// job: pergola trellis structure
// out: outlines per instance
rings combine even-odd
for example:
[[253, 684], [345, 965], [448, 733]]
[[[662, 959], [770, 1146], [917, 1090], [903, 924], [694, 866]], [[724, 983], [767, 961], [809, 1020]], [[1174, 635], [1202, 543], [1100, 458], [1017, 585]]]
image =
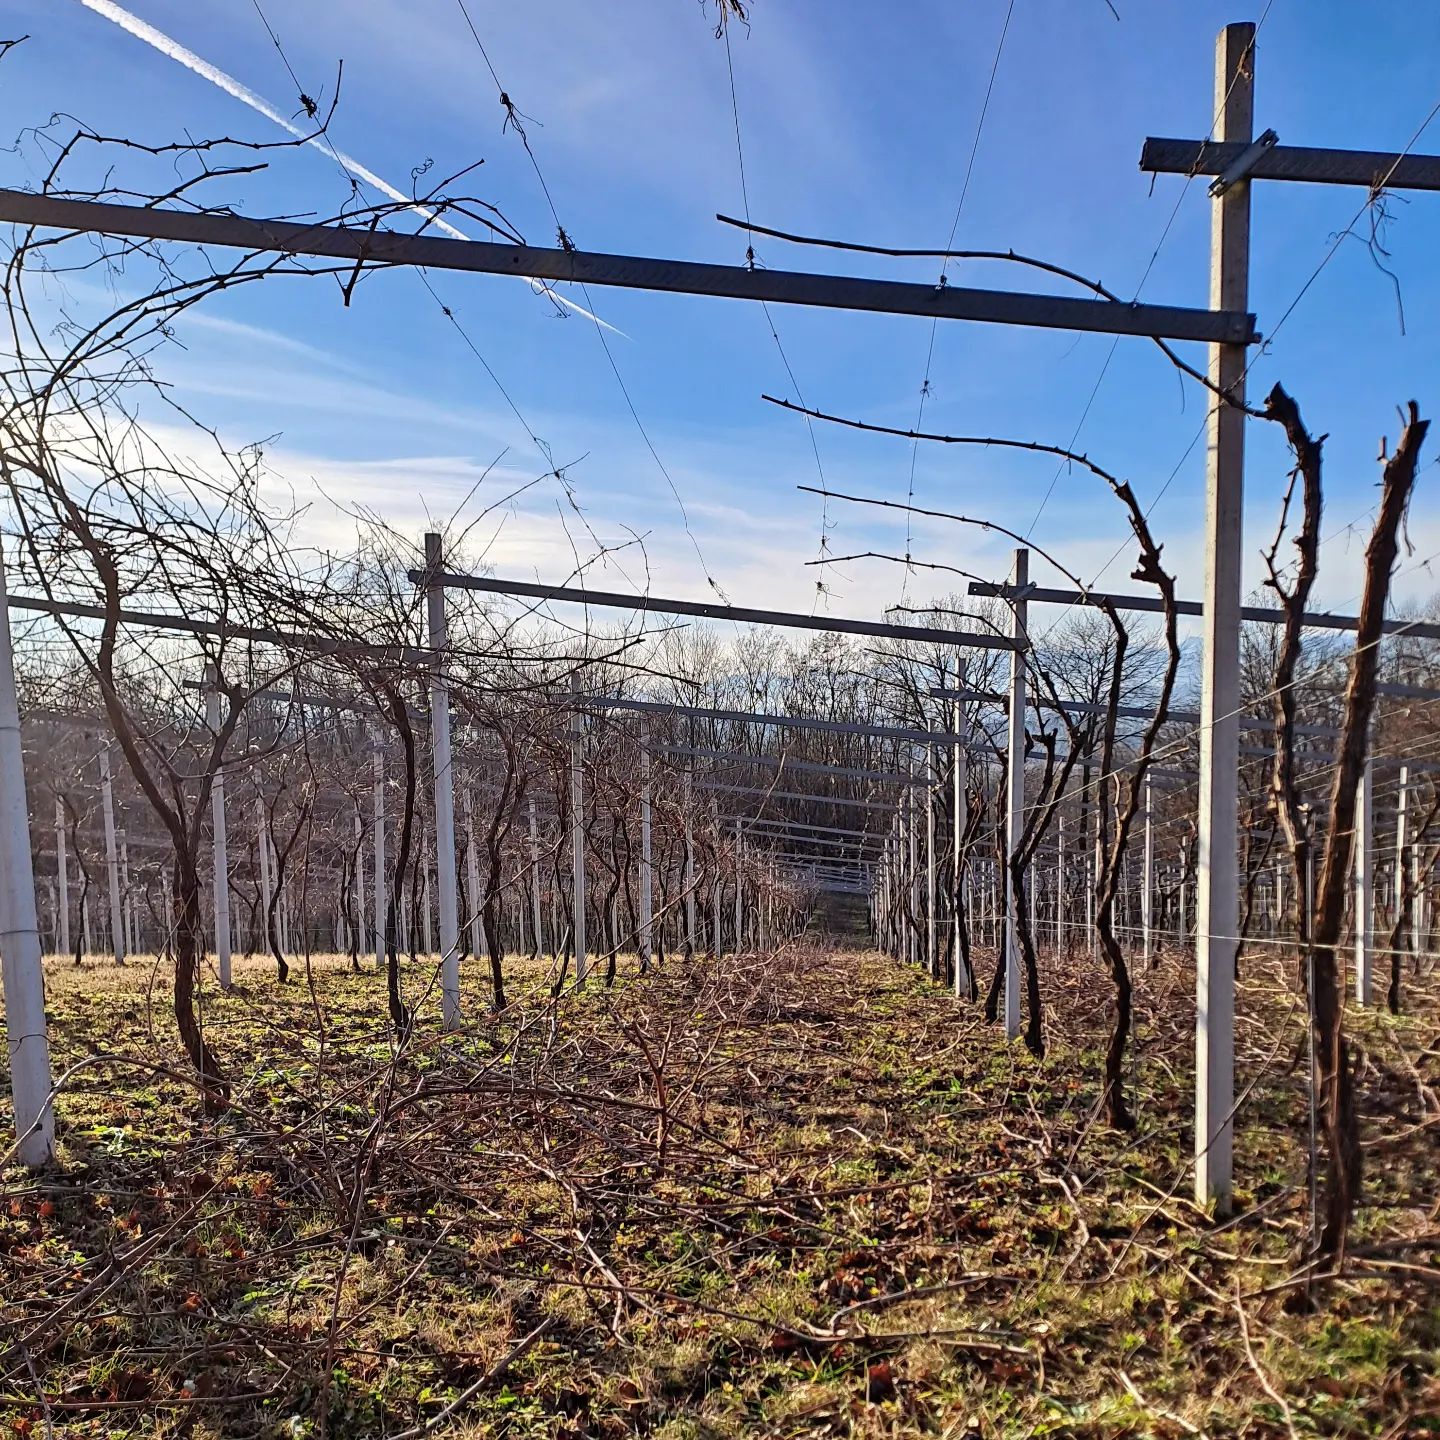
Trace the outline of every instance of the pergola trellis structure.
[[[24, 225], [352, 260], [360, 266], [410, 265], [785, 303], [1208, 342], [1242, 347], [1256, 339], [1253, 318], [1242, 311], [1205, 310], [829, 276], [518, 247], [364, 229], [66, 200], [6, 190], [0, 193], [0, 219]], [[8, 1007], [18, 1122], [30, 1157], [48, 1153], [49, 1057], [29, 1033], [41, 985], [27, 834], [23, 844], [23, 886], [32, 897], [7, 953], [6, 982], [17, 987], [17, 1005]], [[444, 666], [444, 588], [474, 579], [441, 574], [439, 553], [427, 537], [425, 586], [431, 652], [437, 831], [453, 830], [453, 799]], [[770, 614], [670, 601], [670, 611], [873, 635], [901, 629], [868, 622], [837, 624], [798, 615], [787, 621]], [[458, 952], [458, 916], [453, 865], [440, 865], [440, 943], [447, 958]], [[448, 1023], [458, 1017], [458, 976], [449, 957], [441, 978]], [[23, 765], [17, 752], [3, 779], [24, 812]], [[913, 638], [952, 644], [982, 643], [984, 639], [909, 627]], [[1018, 969], [1007, 989], [1007, 1016], [1018, 1018]], [[623, 599], [633, 609], [665, 609], [666, 603], [634, 596]], [[12, 689], [8, 705], [0, 692], [0, 727], [15, 714]], [[1023, 659], [1012, 655], [1012, 682], [1023, 687]], [[576, 883], [584, 885], [579, 856]]]
[[[386, 231], [66, 200], [14, 191], [0, 192], [0, 219], [18, 224], [354, 261], [357, 268], [406, 265], [802, 305], [1198, 341], [1210, 346], [1210, 380], [1220, 397], [1243, 401], [1247, 346], [1258, 338], [1248, 309], [1249, 191], [1253, 178], [1433, 188], [1440, 182], [1440, 159], [1295, 149], [1253, 142], [1254, 25], [1226, 26], [1216, 48], [1216, 142], [1148, 140], [1141, 165], [1155, 172], [1215, 174], [1211, 306], [1206, 310], [692, 263], [466, 241]], [[1212, 406], [1207, 422], [1207, 550], [1201, 659], [1196, 1178], [1197, 1196], [1224, 1211], [1230, 1205], [1233, 1114], [1233, 966], [1238, 920], [1235, 859], [1237, 843], [1238, 683], [1244, 411], [1224, 402]], [[40, 994], [40, 963], [18, 726], [7, 622], [0, 650], [0, 892], [8, 1030], [22, 1159], [44, 1158], [50, 1152], [49, 1071]], [[426, 543], [431, 682], [436, 757], [435, 812], [453, 832], [453, 796], [444, 669], [444, 587], [438, 551]], [[1014, 853], [1023, 803], [1024, 661], [1017, 644], [1012, 655], [1008, 702], [1007, 843]], [[453, 862], [441, 880], [441, 942], [454, 954], [458, 928]], [[1016, 637], [1024, 637], [1028, 575], [1018, 554], [1011, 600]], [[1007, 962], [1006, 1011], [1018, 1017], [1018, 967]], [[446, 1019], [456, 1018], [454, 974], [446, 968]], [[672, 612], [721, 616], [723, 608], [685, 604]], [[664, 608], [635, 597], [627, 597], [632, 608]]]

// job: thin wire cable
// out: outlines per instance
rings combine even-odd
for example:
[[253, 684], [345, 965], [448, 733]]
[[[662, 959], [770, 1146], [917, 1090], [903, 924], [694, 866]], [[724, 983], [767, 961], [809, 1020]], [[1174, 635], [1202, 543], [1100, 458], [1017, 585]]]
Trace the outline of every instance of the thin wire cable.
[[[575, 281], [584, 297], [586, 307], [608, 364], [633, 422], [656, 466], [665, 480], [680, 511], [683, 527], [709, 586], [728, 604], [728, 597], [712, 573], [691, 524], [688, 509], [678, 487], [641, 418], [595, 310], [587, 285], [582, 281]], [[506, 127], [514, 129], [528, 156], [556, 228], [557, 239], [564, 250], [571, 251], [575, 248], [572, 238], [560, 220], [555, 202], [523, 123], [524, 118], [505, 89], [464, 0], [455, 1], [480, 53], [506, 111]]]
[[[945, 247], [947, 251], [952, 249], [972, 179], [984, 128], [1015, 6], [1015, 0], [1009, 0], [993, 60], [966, 166], [960, 194]], [[930, 393], [932, 369], [938, 331], [938, 317], [932, 319], [914, 429], [918, 432], [922, 427], [926, 401]], [[906, 567], [903, 572], [901, 599], [903, 604], [908, 596], [910, 569], [908, 563], [913, 549], [913, 515], [906, 514]], [[913, 505], [919, 439], [912, 441], [906, 502]], [[942, 261], [939, 285], [943, 288], [947, 282], [949, 259], [948, 254]]]
[[[722, 13], [721, 27], [726, 60], [736, 148], [738, 173], [747, 234], [746, 263], [752, 270], [757, 264], [754, 241], [735, 75], [728, 17]], [[762, 312], [790, 383], [804, 405], [803, 393], [779, 335], [768, 302], [760, 301]], [[807, 416], [807, 428], [821, 488], [825, 490], [824, 470], [812, 417]], [[820, 542], [817, 552], [824, 559], [828, 546], [828, 498], [822, 497]], [[817, 581], [812, 606], [812, 614], [818, 607], [820, 598], [828, 593], [824, 580]]]

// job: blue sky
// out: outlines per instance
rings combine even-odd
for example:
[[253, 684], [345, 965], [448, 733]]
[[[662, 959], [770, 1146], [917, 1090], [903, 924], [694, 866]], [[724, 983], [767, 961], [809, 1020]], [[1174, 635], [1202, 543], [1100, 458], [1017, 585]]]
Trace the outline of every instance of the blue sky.
[[[347, 310], [327, 282], [250, 287], [191, 319], [164, 371], [196, 411], [235, 444], [268, 436], [274, 486], [312, 502], [311, 538], [342, 545], [347, 522], [325, 496], [375, 509], [406, 534], [453, 513], [488, 464], [504, 457], [462, 518], [505, 482], [544, 470], [527, 425], [565, 462], [590, 530], [607, 542], [643, 534], [647, 567], [634, 552], [606, 576], [697, 598], [708, 589], [674, 494], [634, 423], [593, 324], [506, 280], [445, 274], [433, 280], [524, 416], [524, 426], [413, 275], [373, 279]], [[1203, 136], [1210, 124], [1214, 32], [1265, 7], [1117, 0], [1118, 24], [1102, 0], [1016, 0], [956, 234], [956, 245], [1032, 252], [1132, 294], [1160, 244], [1142, 298], [1203, 306], [1207, 290], [1209, 205], [1204, 182], [1141, 175], [1136, 162], [1145, 135]], [[812, 608], [821, 525], [816, 458], [804, 423], [759, 401], [764, 390], [886, 425], [914, 423], [929, 341], [928, 321], [772, 308], [793, 381], [758, 307], [740, 302], [591, 290], [626, 388], [685, 508], [705, 568], [735, 602]], [[890, 5], [754, 0], [749, 28], [733, 27], [731, 46], [751, 215], [779, 228], [906, 246], [943, 245], [955, 216], [1009, 0]], [[725, 48], [696, 0], [632, 0], [608, 7], [573, 0], [467, 1], [504, 88], [519, 107], [563, 226], [581, 248], [741, 263], [746, 239], [712, 218], [743, 209]], [[925, 426], [1068, 443], [1085, 413], [1078, 446], [1136, 483], [1186, 595], [1199, 591], [1204, 399], [1144, 341], [1122, 340], [1103, 375], [1110, 338], [948, 323], [938, 329]], [[260, 0], [304, 89], [328, 97], [341, 58], [345, 81], [332, 135], [340, 147], [400, 187], [427, 160], [440, 175], [484, 159], [469, 185], [539, 245], [554, 241], [549, 208], [455, 0]], [[1324, 600], [1352, 605], [1379, 444], [1405, 398], [1439, 411], [1440, 195], [1397, 201], [1386, 241], [1403, 289], [1406, 334], [1401, 335], [1393, 286], [1359, 241], [1344, 241], [1253, 368], [1252, 396], [1281, 378], [1329, 442]], [[1271, 0], [1257, 47], [1257, 121], [1287, 143], [1400, 149], [1440, 99], [1440, 7], [1395, 1]], [[75, 0], [10, 0], [4, 32], [31, 34], [0, 71], [0, 120], [8, 137], [62, 110], [101, 130], [165, 142], [183, 134], [275, 138], [269, 122]], [[996, 520], [1027, 533], [1088, 579], [1129, 586], [1124, 517], [1093, 480], [1063, 473], [1036, 520], [1057, 468], [1042, 458], [922, 446], [913, 471], [916, 503]], [[1364, 199], [1349, 189], [1268, 184], [1255, 195], [1252, 306], [1268, 335]], [[299, 98], [251, 0], [134, 0], [129, 10], [291, 114]], [[501, 572], [559, 580], [594, 543], [550, 482], [476, 534], [474, 552]], [[903, 500], [910, 486], [910, 445], [817, 427], [824, 478], [837, 490]], [[277, 155], [267, 177], [230, 185], [225, 199], [257, 213], [333, 209], [342, 197], [334, 162], [311, 148]], [[1246, 548], [1255, 580], [1287, 466], [1277, 433], [1251, 425]], [[929, 520], [914, 523], [914, 555], [1001, 578], [1009, 542]], [[1397, 593], [1418, 601], [1438, 588], [1423, 561], [1440, 550], [1439, 470], [1425, 469]], [[869, 614], [902, 597], [899, 567], [859, 561], [830, 569], [830, 611]], [[761, 263], [934, 281], [936, 263], [828, 255], [761, 240]], [[831, 553], [904, 550], [905, 522], [837, 502], [829, 508]], [[952, 282], [1040, 289], [1008, 267], [953, 264]], [[0, 184], [33, 183], [33, 149], [0, 157]], [[960, 583], [921, 572], [908, 583], [912, 602]], [[1440, 151], [1440, 119], [1415, 148]]]

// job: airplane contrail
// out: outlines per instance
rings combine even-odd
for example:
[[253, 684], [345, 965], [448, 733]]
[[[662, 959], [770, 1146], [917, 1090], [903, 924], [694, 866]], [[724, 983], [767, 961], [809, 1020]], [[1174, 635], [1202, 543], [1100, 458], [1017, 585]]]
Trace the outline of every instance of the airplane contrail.
[[[79, 0], [79, 3], [207, 81], [300, 140], [337, 160], [344, 168], [393, 201], [403, 204], [457, 239], [468, 240], [472, 237], [418, 202], [333, 144], [329, 138], [301, 128], [249, 87], [112, 0]], [[566, 307], [581, 314], [619, 335], [625, 333], [561, 294], [545, 283], [521, 276]]]

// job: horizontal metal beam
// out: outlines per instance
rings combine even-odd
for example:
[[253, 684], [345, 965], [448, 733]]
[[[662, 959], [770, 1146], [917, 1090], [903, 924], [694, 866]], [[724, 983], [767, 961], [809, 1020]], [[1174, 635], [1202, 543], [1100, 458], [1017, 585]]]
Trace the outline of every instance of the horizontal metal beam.
[[[123, 609], [118, 612], [119, 624], [127, 627], [146, 628], [307, 649], [322, 653], [342, 653], [384, 657], [409, 663], [423, 663], [429, 660], [429, 651], [393, 646], [377, 646], [317, 637], [295, 632], [195, 620], [181, 615]], [[8, 596], [9, 608], [33, 611], [57, 617], [105, 621], [105, 607], [75, 602], [59, 602], [36, 596], [13, 594]]]
[[815, 730], [831, 733], [866, 735], [875, 738], [920, 743], [962, 743], [965, 737], [945, 732], [934, 732], [903, 727], [879, 726], [827, 720], [815, 717], [776, 715], [687, 706], [665, 702], [591, 696], [578, 699], [582, 708], [634, 711], [645, 713], [667, 714], [745, 724], [766, 725]]
[[[1108, 707], [1104, 702], [1093, 702], [1062, 698], [1059, 703], [1063, 710], [1085, 714], [1106, 714]], [[1296, 723], [1292, 728], [1294, 734], [1330, 738], [1340, 737], [1342, 730], [1332, 726]], [[1278, 722], [1272, 718], [1241, 718], [1238, 723], [1241, 730], [1247, 732], [1278, 733]], [[1152, 719], [1154, 712], [1153, 707], [1119, 705], [1115, 711], [1118, 718]], [[1166, 723], [1199, 724], [1199, 712], [1171, 710], [1166, 713]], [[1034, 702], [1038, 706], [1043, 703], [1053, 708], [1053, 702], [1037, 696]]]
[[867, 841], [885, 843], [886, 835], [872, 831], [827, 826], [781, 818], [728, 817], [740, 820], [745, 830], [812, 831], [835, 836], [860, 837]]
[[[972, 580], [967, 589], [971, 596], [1006, 599], [1023, 598], [1032, 603], [1076, 605], [1095, 607], [1108, 604], [1118, 610], [1156, 613], [1164, 611], [1159, 597], [1027, 586], [1022, 597], [1008, 584]], [[1407, 635], [1419, 638], [1440, 639], [1440, 624], [1393, 619], [1381, 622], [1382, 633]], [[1306, 611], [1302, 619], [1305, 627], [1349, 631], [1358, 629], [1358, 617]], [[1243, 605], [1240, 610], [1242, 620], [1283, 625], [1286, 617], [1281, 609]], [[1200, 601], [1182, 601], [1176, 603], [1177, 614], [1199, 616], [1204, 612]]]
[[818, 616], [659, 597], [644, 594], [603, 591], [442, 572], [433, 576], [424, 571], [411, 570], [408, 577], [415, 584], [437, 584], [447, 588], [464, 589], [557, 602], [674, 615], [686, 615], [715, 620], [768, 625], [832, 633], [865, 635], [970, 648], [1014, 650], [1014, 641], [993, 635], [863, 620]]
[[651, 747], [659, 752], [705, 758], [736, 764], [748, 764], [785, 771], [820, 773], [838, 778], [852, 778], [905, 786], [925, 787], [930, 782], [923, 777], [885, 771], [844, 767], [818, 762], [739, 752], [725, 752], [708, 749], [667, 744]]
[[871, 312], [1245, 345], [1256, 338], [1253, 315], [1176, 307], [871, 279], [493, 243], [376, 230], [59, 199], [11, 190], [0, 190], [0, 221], [53, 228], [331, 258], [378, 265], [408, 265], [545, 280]]
[[966, 689], [954, 689], [942, 686], [929, 688], [928, 695], [933, 698], [956, 701], [992, 702], [1005, 700], [1006, 696], [997, 692], [981, 691]]
[[[1245, 178], [1308, 183], [1354, 185], [1370, 188], [1383, 184], [1386, 189], [1440, 190], [1440, 156], [1279, 145], [1272, 146], [1249, 167]], [[1150, 137], [1143, 144], [1139, 168], [1146, 172], [1213, 176], [1223, 174], [1248, 146], [1242, 142], [1222, 142]]]
[[1431, 688], [1394, 682], [1376, 682], [1375, 691], [1378, 696], [1390, 698], [1400, 698], [1424, 701], [1440, 700], [1440, 689]]
[[826, 806], [892, 811], [898, 808], [896, 802], [853, 799], [807, 793], [771, 790], [761, 787], [746, 787], [717, 782], [699, 781], [694, 783], [694, 789], [713, 792], [762, 796], [770, 800], [796, 801]]
[[838, 835], [833, 836], [816, 834], [792, 833], [781, 829], [773, 831], [754, 830], [749, 826], [742, 826], [742, 833], [753, 836], [760, 843], [782, 843], [792, 845], [797, 844], [821, 847], [836, 853], [837, 858], [862, 859], [873, 857], [883, 848], [883, 843], [878, 836], [860, 840], [851, 839]]

